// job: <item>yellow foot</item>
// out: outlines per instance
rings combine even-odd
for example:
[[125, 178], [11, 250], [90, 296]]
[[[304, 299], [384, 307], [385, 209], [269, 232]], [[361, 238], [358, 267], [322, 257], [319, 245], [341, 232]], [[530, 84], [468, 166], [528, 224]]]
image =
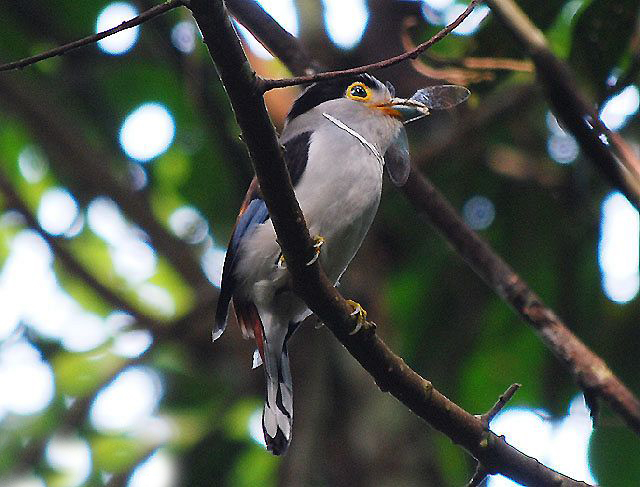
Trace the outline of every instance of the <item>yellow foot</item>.
[[325, 238], [321, 236], [317, 236], [314, 238], [314, 242], [315, 242], [313, 246], [315, 253], [314, 257], [308, 262], [307, 261], [306, 265], [309, 266], [315, 263], [319, 257], [320, 253], [320, 249], [321, 247], [325, 242]]
[[285, 259], [283, 254], [280, 254], [280, 255], [276, 263], [276, 267], [280, 269], [286, 269], [286, 264]]
[[360, 330], [366, 322], [367, 313], [360, 304], [352, 300], [346, 300], [348, 304], [354, 308], [354, 309], [351, 315], [354, 319], [355, 323], [356, 323], [354, 329], [348, 335], [353, 335], [359, 332]]

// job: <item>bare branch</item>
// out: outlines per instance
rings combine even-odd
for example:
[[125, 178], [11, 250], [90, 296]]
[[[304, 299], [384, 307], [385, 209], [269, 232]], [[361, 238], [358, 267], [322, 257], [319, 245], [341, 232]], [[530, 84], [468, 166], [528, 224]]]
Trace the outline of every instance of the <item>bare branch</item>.
[[502, 410], [515, 394], [521, 386], [522, 384], [514, 383], [503, 393], [489, 411], [481, 416], [481, 420], [488, 428], [490, 423], [497, 414]]
[[[617, 136], [603, 124], [593, 106], [581, 93], [568, 67], [552, 53], [542, 32], [536, 28], [523, 11], [511, 0], [486, 0], [500, 21], [506, 26], [529, 53], [536, 66], [538, 76], [545, 90], [547, 98], [554, 111], [563, 124], [575, 137], [581, 148], [615, 188], [619, 189], [636, 208], [640, 210], [640, 161], [622, 138]], [[614, 156], [612, 149], [616, 152]]]
[[188, 5], [188, 0], [168, 0], [166, 2], [151, 8], [133, 18], [105, 31], [80, 39], [33, 56], [5, 64], [0, 65], [0, 72], [21, 69], [27, 66], [34, 64], [43, 60], [62, 55], [72, 50], [95, 43], [102, 39], [127, 29], [134, 27], [168, 11], [184, 5]]
[[465, 10], [452, 22], [427, 41], [418, 45], [415, 49], [379, 62], [345, 70], [326, 72], [311, 75], [280, 79], [263, 79], [260, 84], [263, 92], [276, 88], [305, 84], [317, 81], [332, 79], [373, 71], [389, 67], [408, 59], [414, 59], [430, 47], [444, 38], [467, 18], [473, 10], [482, 0], [472, 0]]
[[[420, 213], [427, 215], [430, 221], [459, 254], [482, 279], [529, 324], [536, 330], [545, 344], [571, 371], [577, 384], [588, 394], [595, 393], [612, 406], [635, 432], [640, 434], [640, 401], [609, 368], [604, 361], [575, 336], [553, 310], [547, 307], [534, 292], [497, 253], [491, 246], [469, 227], [444, 196], [413, 165], [408, 182], [402, 189], [408, 199]], [[304, 64], [288, 65], [293, 72], [304, 72]], [[427, 165], [429, 155], [422, 162], [418, 160], [418, 166]], [[539, 42], [534, 35], [532, 41]], [[526, 86], [524, 93], [529, 92]]]
[[257, 79], [246, 58], [221, 0], [192, 0], [191, 7], [233, 106], [240, 127], [252, 158], [263, 196], [269, 209], [296, 291], [377, 382], [382, 390], [387, 390], [422, 418], [463, 446], [492, 472], [498, 471], [517, 481], [530, 485], [585, 485], [551, 470], [513, 448], [502, 439], [485, 429], [481, 421], [450, 401], [435, 389], [432, 384], [413, 371], [376, 336], [374, 328], [370, 326], [354, 335], [349, 334], [353, 328], [351, 309], [329, 281], [317, 263], [310, 266], [304, 265], [312, 254], [311, 239], [295, 197], [273, 126], [270, 121], [260, 92], [256, 91]]

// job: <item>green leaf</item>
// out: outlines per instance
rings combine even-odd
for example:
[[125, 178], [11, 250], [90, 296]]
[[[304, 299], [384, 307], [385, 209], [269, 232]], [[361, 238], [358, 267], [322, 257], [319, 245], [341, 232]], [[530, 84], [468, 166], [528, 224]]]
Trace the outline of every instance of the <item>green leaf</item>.
[[254, 400], [247, 399], [245, 400], [237, 401], [226, 415], [224, 423], [224, 429], [229, 437], [240, 441], [249, 439], [249, 422], [252, 415], [261, 407], [261, 402]]
[[573, 42], [570, 55], [570, 60], [584, 78], [591, 83], [594, 93], [602, 97], [606, 87], [606, 82], [613, 70], [620, 62], [629, 45], [636, 23], [638, 12], [640, 8], [640, 0], [594, 0], [580, 12], [576, 16], [573, 32]]
[[237, 461], [231, 473], [231, 477], [230, 481], [227, 485], [238, 487], [252, 487], [258, 485], [264, 487], [268, 487], [277, 485], [277, 468], [279, 464], [279, 458], [269, 454], [263, 449], [256, 446], [245, 452]]
[[93, 455], [94, 468], [106, 471], [112, 473], [117, 473], [122, 472], [133, 466], [143, 455], [149, 448], [138, 440], [122, 436], [98, 436], [93, 440], [91, 444]]
[[57, 388], [60, 393], [76, 397], [82, 397], [91, 393], [112, 374], [125, 364], [125, 359], [107, 352], [102, 348], [86, 353], [60, 353], [53, 360]]

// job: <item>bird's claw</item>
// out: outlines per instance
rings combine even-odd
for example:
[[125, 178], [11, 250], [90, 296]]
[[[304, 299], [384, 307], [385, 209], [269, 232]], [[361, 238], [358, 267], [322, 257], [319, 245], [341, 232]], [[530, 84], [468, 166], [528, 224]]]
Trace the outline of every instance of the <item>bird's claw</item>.
[[314, 238], [314, 242], [313, 246], [315, 253], [311, 260], [309, 260], [306, 264], [306, 266], [310, 266], [316, 262], [318, 260], [320, 253], [321, 246], [325, 243], [325, 238], [321, 236], [317, 236]]
[[348, 335], [354, 335], [359, 332], [366, 323], [367, 313], [360, 304], [352, 300], [346, 300], [347, 303], [353, 308], [353, 312], [350, 314], [353, 318], [355, 322], [355, 326], [353, 330]]
[[[315, 252], [314, 256], [306, 264], [307, 267], [315, 263], [319, 257], [320, 253], [320, 247], [325, 243], [325, 238], [321, 236], [315, 236], [313, 247]], [[286, 269], [286, 263], [284, 255], [281, 252], [275, 264], [276, 268], [281, 269]]]

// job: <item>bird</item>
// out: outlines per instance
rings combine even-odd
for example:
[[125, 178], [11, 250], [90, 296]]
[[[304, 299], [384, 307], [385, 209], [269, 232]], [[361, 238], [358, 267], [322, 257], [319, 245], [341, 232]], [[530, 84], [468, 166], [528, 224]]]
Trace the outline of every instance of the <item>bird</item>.
[[[296, 197], [315, 242], [315, 256], [308, 264], [318, 259], [330, 281], [336, 284], [357, 252], [376, 214], [380, 200], [385, 166], [393, 183], [400, 186], [407, 182], [410, 166], [408, 146], [404, 123], [427, 115], [430, 108], [449, 108], [469, 96], [466, 88], [453, 85], [425, 88], [409, 99], [396, 98], [393, 84], [382, 82], [367, 73], [315, 83], [307, 87], [294, 102], [287, 116], [279, 139]], [[253, 367], [263, 364], [266, 382], [262, 427], [267, 449], [276, 456], [285, 453], [291, 440], [293, 417], [293, 390], [287, 343], [302, 321], [312, 313], [294, 292], [267, 208], [254, 177], [242, 204], [227, 250], [212, 335], [214, 342], [225, 330], [230, 306], [245, 337], [255, 339], [257, 347]], [[363, 322], [367, 314], [357, 302], [349, 301], [353, 308], [356, 325]]]

